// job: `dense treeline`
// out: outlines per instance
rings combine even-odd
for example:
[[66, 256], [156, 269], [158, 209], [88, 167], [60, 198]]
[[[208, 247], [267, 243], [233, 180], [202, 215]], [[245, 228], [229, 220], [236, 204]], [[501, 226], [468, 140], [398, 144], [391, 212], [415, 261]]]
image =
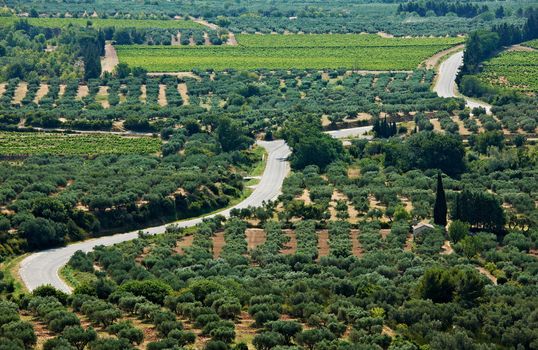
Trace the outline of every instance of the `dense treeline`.
[[[24, 2], [10, 0], [5, 3], [19, 13], [32, 14], [36, 16], [71, 16], [90, 19], [94, 12], [100, 18], [124, 18], [146, 20], [153, 20], [157, 19], [172, 20], [178, 16], [182, 18], [194, 17], [203, 18], [235, 33], [245, 32], [252, 33], [258, 32], [267, 33], [275, 32], [334, 33], [387, 32], [398, 36], [411, 35], [433, 35], [440, 36], [461, 34], [487, 26], [493, 23], [500, 23], [508, 17], [510, 22], [519, 24], [522, 8], [528, 3], [502, 2], [502, 17], [497, 7], [472, 18], [462, 17], [422, 17], [418, 22], [416, 13], [397, 13], [399, 1], [351, 1], [347, 0], [327, 2], [287, 1], [280, 0], [269, 3], [259, 0], [235, 3], [226, 3], [214, 0], [201, 2], [197, 1], [188, 4], [159, 1], [125, 5], [122, 1], [105, 2], [101, 0], [86, 2], [57, 2], [44, 4], [40, 2]], [[484, 6], [457, 2], [442, 1], [453, 11], [468, 15], [481, 10]], [[447, 11], [443, 6], [434, 6], [439, 11]], [[420, 7], [417, 12], [422, 12]]]
[[[26, 250], [41, 249], [106, 233], [111, 231], [126, 230], [195, 216], [227, 206], [231, 200], [241, 196], [243, 189], [243, 180], [238, 170], [244, 172], [257, 161], [254, 155], [244, 150], [252, 144], [252, 139], [245, 135], [243, 129], [231, 120], [221, 119], [213, 123], [213, 133], [207, 133], [193, 127], [190, 131], [169, 129], [163, 130], [163, 137], [166, 141], [162, 147], [163, 157], [148, 155], [103, 155], [92, 158], [43, 155], [31, 157], [16, 165], [3, 160], [0, 175], [0, 201], [4, 214], [0, 215], [0, 230], [3, 256]], [[6, 234], [10, 229], [16, 229], [18, 234]]]
[[[248, 73], [235, 71], [217, 72], [196, 72], [195, 78], [157, 77], [148, 77], [144, 70], [119, 63], [114, 75], [104, 74], [101, 79], [91, 79], [82, 86], [88, 88], [87, 96], [77, 98], [78, 90], [82, 89], [80, 80], [68, 80], [66, 84], [59, 80], [48, 80], [48, 93], [37, 102], [27, 100], [21, 106], [13, 103], [13, 93], [20, 84], [19, 80], [10, 80], [0, 100], [0, 126], [12, 129], [17, 127], [21, 119], [25, 119], [27, 127], [62, 128], [80, 130], [109, 130], [114, 127], [114, 122], [123, 121], [122, 127], [131, 131], [157, 132], [173, 122], [180, 124], [195, 118], [205, 124], [211, 120], [224, 115], [240, 121], [252, 131], [267, 131], [274, 130], [285, 121], [295, 119], [306, 114], [328, 119], [329, 123], [326, 128], [372, 124], [372, 118], [385, 114], [391, 122], [412, 120], [411, 112], [451, 111], [463, 107], [463, 100], [439, 98], [430, 88], [434, 75], [433, 71], [418, 70], [411, 73], [387, 73], [375, 75], [354, 74], [343, 69], [325, 72], [311, 71], [273, 71], [259, 70]], [[185, 101], [177, 92], [177, 86], [182, 83], [186, 84], [189, 101]], [[159, 103], [160, 85], [166, 85], [166, 106]], [[40, 85], [37, 80], [31, 82], [32, 91], [39, 89]], [[61, 85], [65, 85], [64, 95], [59, 95]]]
[[[286, 181], [280, 200], [284, 206], [269, 205], [261, 210], [250, 210], [247, 222], [236, 218], [223, 222], [223, 218], [208, 220], [192, 231], [173, 230], [160, 237], [145, 237], [113, 247], [101, 247], [91, 254], [77, 253], [70, 263], [72, 267], [102, 276], [105, 271], [108, 279], [86, 284], [75, 291], [76, 298], [101, 300], [143, 319], [151, 319], [151, 313], [164, 313], [182, 335], [163, 332], [159, 343], [162, 347], [195, 342], [206, 348], [243, 348], [244, 332], [256, 331], [250, 342], [257, 349], [269, 349], [280, 346], [323, 349], [357, 347], [418, 349], [426, 345], [432, 349], [487, 348], [498, 346], [532, 348], [536, 338], [533, 334], [534, 320], [525, 310], [532, 306], [537, 280], [532, 271], [535, 259], [529, 253], [538, 242], [534, 224], [526, 224], [510, 214], [504, 232], [497, 232], [496, 226], [472, 220], [475, 214], [498, 218], [514, 209], [530, 218], [537, 211], [531, 198], [526, 209], [498, 205], [501, 198], [504, 203], [523, 203], [524, 189], [536, 194], [534, 146], [520, 148], [517, 158], [529, 161], [516, 167], [489, 171], [488, 164], [498, 162], [498, 155], [493, 152], [482, 158], [473, 156], [473, 150], [467, 150], [465, 173], [459, 178], [442, 177], [453, 223], [449, 225], [447, 237], [440, 227], [414, 236], [413, 244], [409, 246], [409, 222], [430, 217], [438, 175], [435, 164], [428, 165], [424, 170], [403, 171], [383, 162], [387, 154], [378, 151], [387, 140], [354, 141], [349, 151], [340, 150], [345, 161], [334, 161], [322, 173], [316, 165], [294, 172]], [[345, 218], [322, 215], [302, 222], [300, 211], [292, 217], [287, 216], [294, 202], [303, 202], [305, 189], [312, 203], [304, 206], [304, 213], [311, 212], [308, 207], [320, 206], [323, 213], [342, 205], [355, 207], [363, 219], [352, 224]], [[251, 251], [247, 248], [246, 230], [259, 219], [267, 239]], [[187, 320], [206, 341], [202, 344], [185, 334], [175, 317]], [[322, 254], [319, 228], [327, 228], [329, 251]], [[192, 245], [176, 251], [185, 234], [193, 235]], [[357, 229], [361, 249], [358, 257], [350, 232]], [[443, 137], [421, 132], [416, 135], [421, 143], [428, 144], [430, 138]], [[293, 233], [297, 249], [283, 255], [290, 243], [289, 231]], [[334, 191], [343, 193], [347, 199], [332, 204]], [[440, 254], [446, 241], [451, 242], [454, 252]], [[350, 177], [349, 168], [357, 165], [361, 176]], [[409, 213], [401, 198], [410, 198], [413, 209]], [[392, 227], [386, 236], [380, 234], [381, 227]], [[374, 206], [369, 204], [371, 194], [380, 202]], [[395, 144], [419, 141], [391, 139]], [[215, 244], [219, 244], [220, 256], [215, 260]], [[246, 211], [235, 211], [233, 215], [247, 217]], [[304, 131], [312, 137], [323, 137], [313, 131]], [[250, 316], [248, 324], [244, 322], [246, 313]], [[102, 271], [93, 271], [95, 263]], [[507, 146], [497, 146], [505, 153]]]
[[412, 12], [416, 13], [420, 16], [423, 17], [427, 16], [430, 12], [438, 16], [444, 16], [449, 13], [453, 13], [460, 17], [473, 18], [480, 14], [488, 11], [489, 9], [487, 5], [481, 5], [476, 4], [446, 1], [428, 1], [424, 2], [409, 2], [400, 4], [397, 11], [398, 13], [407, 12]]
[[525, 41], [534, 39], [538, 37], [538, 10], [534, 9], [529, 9], [525, 14], [526, 20], [523, 26], [511, 25], [505, 23], [500, 25], [494, 26], [489, 30], [485, 30], [474, 32], [470, 34], [466, 44], [466, 49], [464, 57], [464, 65], [461, 71], [461, 75], [476, 73], [478, 71], [480, 62], [488, 58], [503, 46], [505, 46]]
[[[31, 26], [24, 20], [19, 20], [11, 26], [0, 27], [0, 58], [1, 65], [0, 72], [0, 79], [5, 80], [16, 78], [27, 80], [60, 77], [64, 79], [71, 79], [81, 77], [86, 79], [99, 77], [101, 73], [100, 55], [104, 52], [104, 34], [89, 28], [68, 28], [62, 31]], [[84, 63], [82, 68], [76, 63], [79, 58]]]

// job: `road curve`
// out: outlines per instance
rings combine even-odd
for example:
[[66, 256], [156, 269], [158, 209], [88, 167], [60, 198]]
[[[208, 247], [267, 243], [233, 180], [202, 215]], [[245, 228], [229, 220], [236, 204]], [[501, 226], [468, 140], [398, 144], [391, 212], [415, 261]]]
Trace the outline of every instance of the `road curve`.
[[[139, 230], [97, 238], [72, 244], [65, 247], [50, 249], [35, 253], [27, 257], [21, 262], [19, 271], [21, 279], [30, 291], [42, 285], [51, 284], [56, 288], [68, 293], [72, 290], [59, 276], [59, 269], [66, 264], [72, 255], [79, 250], [86, 252], [92, 251], [95, 246], [102, 245], [108, 246], [137, 238]], [[275, 199], [280, 193], [283, 181], [291, 169], [286, 159], [290, 153], [289, 147], [281, 140], [268, 142], [259, 140], [258, 144], [266, 149], [268, 156], [265, 170], [259, 183], [250, 196], [232, 208], [245, 208], [251, 206], [260, 206], [263, 202]], [[183, 227], [193, 226], [202, 222], [202, 217], [163, 225], [140, 230], [147, 234], [157, 234], [164, 233], [167, 226], [174, 224]], [[206, 216], [206, 218], [217, 215], [229, 216], [232, 207]]]
[[[194, 218], [196, 219], [185, 220], [135, 231], [91, 239], [71, 244], [65, 247], [50, 249], [35, 253], [27, 257], [21, 262], [19, 272], [21, 278], [28, 290], [32, 291], [39, 286], [49, 284], [60, 290], [68, 293], [72, 290], [59, 276], [59, 269], [66, 264], [74, 253], [79, 250], [89, 252], [99, 245], [109, 246], [137, 238], [138, 232], [142, 231], [147, 234], [160, 234], [165, 232], [167, 226], [176, 225], [183, 227], [189, 227], [194, 226], [202, 222], [203, 218]], [[282, 140], [274, 141], [258, 141], [257, 144], [266, 149], [268, 156], [265, 169], [260, 181], [253, 191], [251, 195], [234, 207], [213, 213], [205, 218], [217, 215], [229, 216], [230, 212], [233, 208], [237, 209], [260, 206], [265, 202], [276, 199], [281, 192], [283, 181], [291, 169], [287, 158], [291, 152], [286, 143]], [[372, 126], [365, 126], [331, 131], [327, 133], [335, 138], [347, 138], [361, 136], [371, 130]]]
[[463, 51], [459, 51], [451, 56], [440, 65], [437, 80], [433, 90], [441, 97], [461, 97], [465, 99], [466, 104], [468, 108], [484, 107], [489, 115], [491, 112], [491, 105], [481, 101], [475, 100], [465, 96], [462, 96], [458, 91], [456, 81], [455, 81], [460, 68], [463, 64]]

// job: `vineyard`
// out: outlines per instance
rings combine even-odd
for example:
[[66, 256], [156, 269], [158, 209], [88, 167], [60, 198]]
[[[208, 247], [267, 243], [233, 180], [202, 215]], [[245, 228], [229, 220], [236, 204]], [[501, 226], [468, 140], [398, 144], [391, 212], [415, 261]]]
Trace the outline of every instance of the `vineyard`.
[[484, 70], [480, 75], [483, 80], [494, 85], [498, 85], [512, 88], [520, 91], [534, 93], [538, 92], [538, 52], [533, 51], [529, 52], [517, 52], [505, 52], [484, 63]]
[[219, 70], [234, 69], [243, 70], [263, 68], [270, 69], [313, 69], [344, 68], [360, 70], [413, 70], [423, 61], [438, 52], [459, 43], [461, 39], [448, 38], [436, 39], [429, 38], [411, 39], [389, 39], [368, 35], [266, 35], [238, 35], [239, 47], [190, 47], [181, 49], [162, 46], [117, 46], [119, 60], [132, 66], [140, 66], [155, 72], [188, 71], [194, 69], [212, 69]]
[[259, 35], [237, 34], [236, 38], [240, 46], [253, 47], [357, 47], [377, 47], [426, 46], [436, 47], [461, 44], [465, 39], [461, 37], [445, 38], [388, 38], [373, 34], [317, 34], [295, 35]]
[[2, 132], [0, 135], [0, 156], [20, 156], [44, 154], [65, 155], [88, 155], [111, 154], [153, 154], [160, 151], [161, 144], [161, 140], [157, 138], [143, 137], [125, 137], [114, 135], [88, 135], [40, 133], [20, 133]]
[[[65, 28], [72, 25], [86, 26], [90, 22], [94, 28], [105, 28], [109, 27], [122, 28], [148, 28], [171, 29], [202, 29], [206, 27], [193, 21], [189, 20], [140, 20], [104, 18], [25, 18], [30, 25], [48, 28]], [[21, 19], [17, 17], [0, 17], [0, 26], [8, 26]]]

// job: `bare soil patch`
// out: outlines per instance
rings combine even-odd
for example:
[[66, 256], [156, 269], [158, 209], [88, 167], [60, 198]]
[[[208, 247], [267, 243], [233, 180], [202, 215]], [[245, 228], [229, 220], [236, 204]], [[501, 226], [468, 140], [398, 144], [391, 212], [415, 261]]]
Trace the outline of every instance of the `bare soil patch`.
[[194, 22], [205, 26], [213, 30], [218, 30], [219, 28], [216, 24], [210, 23], [207, 21], [203, 19], [199, 18], [195, 18], [191, 17], [190, 19]]
[[142, 331], [144, 335], [144, 339], [140, 347], [142, 349], [146, 349], [148, 344], [148, 343], [158, 341], [160, 338], [156, 329], [154, 325], [146, 321], [142, 321], [136, 317], [130, 316], [124, 316], [123, 318], [128, 321], [132, 322], [134, 326]]
[[482, 267], [476, 267], [476, 268], [480, 273], [486, 277], [495, 285], [497, 285], [497, 278], [490, 273], [489, 271]]
[[396, 335], [395, 331], [389, 327], [385, 325], [384, 325], [382, 329], [382, 334], [386, 334], [388, 336], [392, 338], [394, 338]]
[[454, 251], [451, 245], [451, 242], [447, 240], [445, 240], [443, 246], [442, 245], [442, 250], [440, 254], [443, 255], [449, 255], [454, 253]]
[[312, 203], [310, 196], [310, 193], [308, 189], [304, 189], [302, 195], [297, 198], [302, 201], [307, 205], [313, 204]]
[[352, 229], [350, 234], [352, 245], [352, 252], [354, 256], [358, 257], [362, 256], [363, 252], [359, 239], [359, 230], [355, 229]]
[[329, 234], [328, 230], [322, 230], [318, 231], [318, 259], [329, 255], [330, 248], [329, 245]]
[[224, 232], [221, 231], [216, 233], [213, 238], [213, 256], [214, 260], [219, 258], [223, 248], [225, 245]]
[[229, 32], [228, 35], [228, 40], [226, 44], [232, 46], [237, 46], [238, 44], [238, 43], [234, 34], [235, 33]]
[[142, 253], [138, 255], [135, 259], [135, 262], [139, 264], [143, 263], [142, 262], [145, 258], [151, 251], [151, 247], [150, 246], [146, 246], [145, 248], [144, 246]]
[[245, 231], [247, 243], [247, 247], [249, 251], [253, 250], [266, 242], [266, 235], [264, 230], [262, 229], [250, 228]]
[[458, 133], [463, 136], [467, 136], [471, 134], [471, 132], [467, 129], [466, 129], [462, 120], [457, 116], [454, 116], [450, 118], [458, 125]]
[[370, 209], [377, 209], [384, 210], [385, 208], [373, 195], [369, 195], [368, 197], [369, 205]]
[[337, 190], [334, 190], [332, 195], [331, 200], [336, 201], [343, 200], [347, 201], [348, 199], [346, 195], [341, 192]]
[[197, 75], [192, 72], [150, 72], [152, 73], [148, 73], [148, 76], [156, 77], [163, 76], [174, 76], [180, 78], [191, 78], [201, 82], [201, 78]]
[[192, 246], [194, 239], [194, 235], [189, 235], [184, 237], [177, 241], [176, 246], [174, 250], [174, 252], [181, 255], [184, 254], [184, 250]]
[[358, 165], [353, 165], [349, 167], [347, 171], [348, 178], [352, 179], [356, 179], [360, 177], [360, 169]]
[[212, 44], [209, 38], [209, 36], [207, 32], [204, 32], [203, 36], [204, 38], [204, 45], [209, 46], [213, 45]]
[[37, 337], [37, 342], [35, 348], [37, 350], [43, 349], [44, 343], [48, 340], [55, 337], [55, 333], [48, 329], [46, 324], [35, 317], [29, 314], [24, 310], [21, 314], [21, 320], [31, 323], [34, 329], [35, 333]]
[[113, 72], [115, 67], [119, 64], [119, 60], [117, 54], [117, 53], [114, 47], [111, 43], [106, 43], [105, 46], [105, 55], [101, 60], [102, 72], [108, 72], [112, 73]]
[[384, 32], [380, 32], [382, 31], [379, 32], [376, 34], [384, 38], [394, 38], [394, 35]]
[[322, 115], [321, 119], [321, 123], [323, 127], [326, 127], [330, 125], [331, 123], [331, 122], [326, 114]]
[[188, 93], [188, 88], [186, 83], [181, 83], [179, 84], [178, 85], [178, 91], [183, 101], [183, 105], [189, 105], [190, 103], [190, 99]]
[[89, 95], [89, 89], [87, 85], [80, 85], [77, 92], [77, 99], [79, 99], [80, 100]]
[[388, 236], [389, 235], [391, 230], [389, 229], [381, 229], [380, 232], [380, 234], [383, 240], [386, 240]]
[[481, 122], [478, 118], [474, 117], [472, 118], [474, 119], [476, 123], [479, 128], [478, 132], [481, 133], [482, 133], [486, 130], [483, 127]]
[[140, 101], [144, 103], [146, 103], [147, 99], [147, 90], [146, 85], [141, 85], [140, 89], [141, 93], [139, 97]]
[[66, 89], [67, 86], [64, 84], [60, 84], [59, 88], [58, 97], [62, 97], [65, 93]]
[[108, 100], [108, 86], [101, 86], [100, 85], [99, 90], [96, 96], [96, 101], [100, 103], [101, 104], [103, 108], [109, 108], [110, 106], [110, 104]]
[[405, 208], [407, 212], [411, 213], [412, 209], [413, 211], [413, 207], [412, 203], [409, 198], [402, 196], [398, 196], [399, 200], [403, 203], [404, 207]]
[[39, 88], [36, 92], [36, 94], [33, 102], [37, 104], [41, 101], [41, 100], [49, 91], [49, 85], [47, 84], [41, 84]]
[[6, 87], [6, 83], [2, 83], [1, 85], [0, 83], [0, 96], [1, 96], [5, 93]]
[[158, 104], [162, 107], [163, 107], [167, 105], [166, 92], [166, 85], [162, 84], [159, 85]]
[[351, 203], [348, 203], [348, 213], [349, 217], [348, 221], [351, 223], [357, 223], [359, 220], [359, 213]]
[[20, 82], [16, 89], [15, 90], [12, 102], [14, 103], [12, 104], [20, 104], [26, 95], [28, 91], [28, 84], [25, 82]]
[[236, 343], [243, 342], [247, 344], [247, 345], [251, 345], [253, 339], [257, 333], [257, 330], [252, 326], [255, 322], [251, 317], [246, 311], [242, 311], [235, 325], [236, 335]]
[[434, 128], [434, 130], [439, 132], [444, 133], [444, 130], [443, 130], [439, 121], [438, 118], [431, 118], [430, 121]]
[[285, 245], [284, 249], [281, 250], [281, 254], [287, 255], [291, 255], [296, 253], [297, 249], [297, 240], [294, 231], [290, 230], [283, 230], [284, 234], [290, 238], [289, 242]]
[[408, 234], [404, 248], [404, 251], [411, 252], [413, 248], [414, 242], [414, 238], [412, 234]]
[[531, 47], [520, 45], [513, 45], [506, 50], [509, 52], [515, 51], [526, 52], [531, 52], [536, 51], [536, 49]]

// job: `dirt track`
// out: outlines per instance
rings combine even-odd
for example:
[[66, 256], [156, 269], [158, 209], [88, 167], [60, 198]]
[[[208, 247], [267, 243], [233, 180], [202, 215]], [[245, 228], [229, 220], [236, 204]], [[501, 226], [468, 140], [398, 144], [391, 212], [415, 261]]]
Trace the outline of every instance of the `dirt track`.
[[114, 69], [119, 62], [118, 56], [116, 51], [114, 47], [111, 43], [107, 43], [105, 46], [105, 55], [101, 60], [102, 72], [108, 72], [112, 73]]

